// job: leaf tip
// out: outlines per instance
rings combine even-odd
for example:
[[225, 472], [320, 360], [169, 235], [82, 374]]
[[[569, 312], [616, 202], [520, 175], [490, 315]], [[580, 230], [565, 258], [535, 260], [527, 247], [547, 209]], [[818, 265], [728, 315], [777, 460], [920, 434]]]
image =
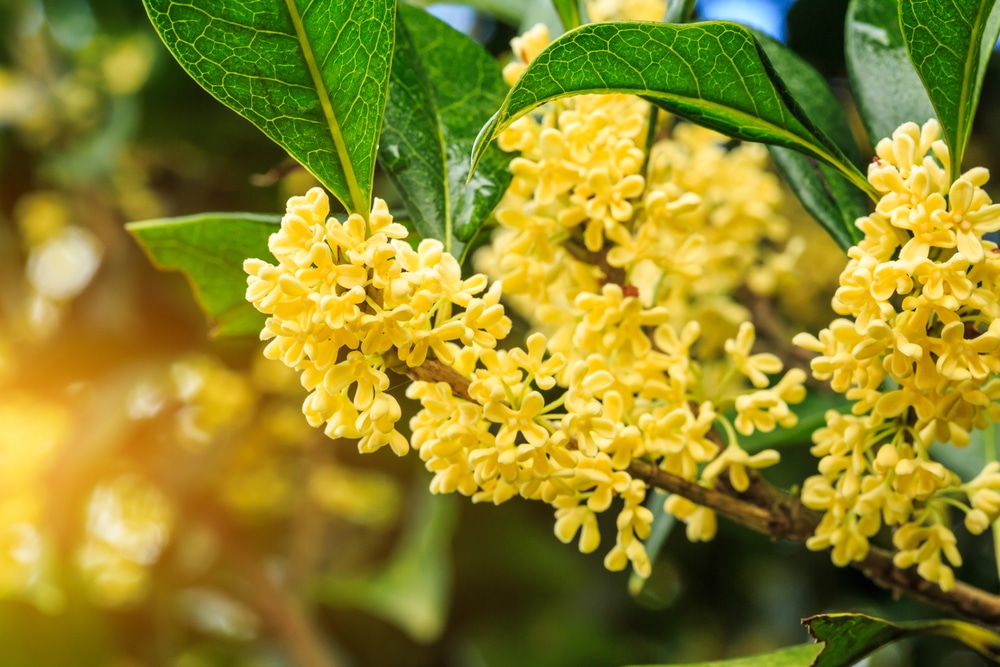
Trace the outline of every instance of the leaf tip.
[[500, 115], [503, 110], [502, 106], [486, 123], [481, 129], [474, 140], [472, 151], [470, 168], [469, 173], [466, 179], [466, 185], [469, 185], [472, 181], [478, 165], [489, 146], [495, 138], [499, 122]]

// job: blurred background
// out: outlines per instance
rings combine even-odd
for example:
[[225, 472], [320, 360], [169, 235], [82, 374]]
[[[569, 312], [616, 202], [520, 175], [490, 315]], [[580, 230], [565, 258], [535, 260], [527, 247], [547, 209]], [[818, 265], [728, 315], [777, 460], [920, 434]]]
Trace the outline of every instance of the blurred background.
[[[365, 665], [496, 667], [511, 665], [570, 666], [678, 663], [737, 656], [808, 641], [799, 618], [827, 611], [863, 611], [897, 620], [934, 617], [932, 610], [876, 589], [854, 571], [832, 568], [827, 554], [768, 540], [725, 523], [710, 545], [690, 545], [681, 530], [669, 531], [646, 586], [602, 568], [602, 554], [583, 555], [553, 538], [551, 509], [515, 499], [499, 508], [475, 506], [460, 498], [432, 497], [418, 457], [358, 456], [351, 443], [331, 442], [301, 419], [302, 391], [294, 377], [260, 358], [257, 341], [212, 340], [204, 317], [181, 276], [157, 272], [122, 227], [130, 221], [211, 211], [281, 212], [288, 195], [302, 193], [314, 182], [250, 124], [223, 107], [189, 79], [160, 43], [137, 0], [0, 0], [0, 666], [239, 667]], [[850, 110], [842, 52], [845, 0], [702, 0], [699, 16], [747, 21], [792, 45], [827, 77]], [[479, 2], [480, 10], [438, 5], [433, 11], [479, 39], [502, 59], [519, 28], [550, 15], [542, 1]], [[895, 645], [867, 661], [869, 665], [979, 665], [979, 658], [945, 641]], [[993, 166], [1000, 82], [990, 71], [968, 163]], [[986, 539], [962, 547], [967, 559], [959, 577], [993, 591], [999, 587], [992, 550]], [[807, 445], [786, 449], [776, 483], [792, 485], [815, 470]], [[830, 262], [813, 310], [823, 320], [840, 265]], [[795, 209], [807, 237], [819, 228]]]

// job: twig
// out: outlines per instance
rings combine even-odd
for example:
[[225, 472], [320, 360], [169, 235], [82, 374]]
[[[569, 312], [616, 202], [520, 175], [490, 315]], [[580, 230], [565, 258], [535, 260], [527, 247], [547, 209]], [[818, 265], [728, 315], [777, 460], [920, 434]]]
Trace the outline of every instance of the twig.
[[[629, 474], [658, 489], [679, 495], [714, 511], [728, 520], [775, 539], [804, 542], [813, 535], [820, 521], [820, 515], [802, 504], [799, 498], [774, 487], [756, 473], [750, 473], [751, 484], [745, 492], [739, 492], [732, 488], [724, 475], [715, 488], [706, 488], [697, 483], [666, 472], [649, 462], [634, 460], [628, 467]], [[891, 552], [873, 546], [863, 560], [851, 564], [873, 582], [898, 594], [903, 594], [985, 625], [1000, 627], [1000, 597], [959, 581], [950, 591], [943, 591], [939, 586], [920, 577], [914, 567], [905, 570], [895, 567]], [[448, 382], [457, 395], [469, 400], [469, 380], [452, 369], [434, 360], [428, 360], [421, 366], [408, 369], [408, 375], [415, 380]]]
[[[819, 514], [803, 505], [797, 497], [775, 488], [758, 475], [751, 475], [751, 486], [741, 494], [725, 484], [722, 489], [709, 489], [661, 470], [647, 462], [635, 461], [629, 467], [630, 474], [645, 481], [653, 487], [680, 495], [715, 511], [721, 516], [772, 538], [803, 542], [813, 534], [820, 519]], [[935, 583], [925, 580], [912, 568], [904, 570], [894, 566], [891, 552], [873, 546], [863, 560], [851, 564], [873, 582], [898, 594], [903, 594], [986, 625], [1000, 628], [1000, 597], [959, 581], [950, 591], [944, 591]]]
[[416, 381], [439, 382], [445, 382], [449, 384], [455, 394], [468, 401], [473, 401], [468, 393], [470, 381], [455, 370], [434, 359], [426, 359], [421, 366], [407, 368], [407, 376]]

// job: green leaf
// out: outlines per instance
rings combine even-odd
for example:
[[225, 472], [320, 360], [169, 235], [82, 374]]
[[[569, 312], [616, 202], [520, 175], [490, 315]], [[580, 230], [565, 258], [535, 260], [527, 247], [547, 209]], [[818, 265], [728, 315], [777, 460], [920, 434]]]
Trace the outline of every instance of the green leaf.
[[894, 623], [862, 614], [823, 614], [807, 618], [802, 621], [818, 643], [798, 645], [759, 655], [735, 659], [679, 665], [660, 665], [655, 667], [849, 667], [876, 650], [899, 639], [918, 635], [933, 634], [954, 638], [993, 661], [1000, 661], [1000, 636], [979, 626], [965, 622], [952, 620]]
[[[801, 153], [771, 145], [770, 150], [772, 158], [806, 209], [845, 251], [859, 241], [862, 235], [855, 224], [856, 219], [869, 213], [869, 202], [862, 192], [829, 166]], [[860, 163], [860, 155], [849, 124], [840, 102], [817, 71], [787, 47], [761, 33], [752, 31], [790, 93], [817, 127], [829, 137], [852, 163]]]
[[402, 197], [414, 225], [421, 237], [440, 239], [454, 256], [460, 257], [465, 244], [481, 227], [503, 195], [511, 177], [506, 168], [512, 156], [495, 147], [484, 157], [482, 167], [469, 184], [470, 168], [468, 159], [479, 128], [503, 100], [506, 90], [501, 71], [495, 60], [478, 44], [422, 10], [400, 4], [389, 98], [379, 153], [381, 163]]
[[846, 19], [845, 44], [848, 73], [860, 114], [873, 144], [886, 137], [905, 122], [910, 121], [921, 124], [936, 115], [920, 79], [910, 62], [899, 24], [898, 0], [851, 0]]
[[961, 172], [961, 162], [971, 134], [973, 119], [978, 102], [989, 55], [1000, 31], [1000, 17], [991, 16], [996, 0], [952, 0], [945, 2], [930, 0], [900, 0], [899, 17], [903, 39], [914, 67], [922, 80], [941, 125], [951, 155], [953, 179]]
[[795, 99], [811, 122], [832, 141], [851, 162], [859, 163], [862, 158], [846, 115], [839, 100], [829, 87], [821, 74], [793, 51], [783, 44], [761, 32], [750, 29], [791, 96]]
[[328, 576], [320, 581], [315, 590], [315, 595], [326, 603], [351, 606], [362, 609], [396, 624], [417, 641], [428, 643], [438, 638], [444, 629], [451, 583], [450, 544], [457, 516], [457, 504], [452, 496], [432, 496], [423, 492], [414, 517], [407, 524], [407, 528], [394, 555], [386, 568], [371, 575], [347, 579]]
[[369, 215], [376, 150], [386, 98], [394, 33], [394, 0], [239, 0], [195, 3], [188, 0], [143, 0], [153, 24], [170, 51], [192, 77], [221, 102], [249, 120], [311, 171], [350, 212]]
[[668, 3], [667, 14], [663, 20], [668, 23], [685, 23], [691, 20], [696, 2], [696, 0], [678, 0]]
[[570, 30], [580, 26], [582, 22], [579, 3], [579, 0], [551, 0], [554, 7], [565, 30]]
[[192, 216], [131, 223], [125, 226], [144, 249], [154, 264], [160, 269], [181, 271], [189, 281], [202, 309], [217, 324], [211, 334], [220, 337], [259, 335], [266, 317], [245, 300], [246, 276], [242, 268], [244, 259], [251, 257], [266, 258], [271, 256], [268, 247], [268, 237], [280, 227], [280, 217], [245, 213], [208, 213]]
[[899, 639], [919, 635], [934, 634], [954, 638], [991, 660], [997, 661], [1000, 656], [1000, 636], [979, 626], [966, 622], [951, 620], [895, 623], [861, 614], [823, 614], [802, 620], [812, 636], [826, 645], [814, 664], [815, 667], [844, 667], [854, 664], [877, 649]]
[[652, 666], [647, 667], [810, 667], [822, 649], [821, 644], [811, 643], [793, 646], [762, 654], [734, 659], [705, 662]]
[[815, 126], [791, 95], [751, 33], [742, 26], [727, 22], [708, 22], [683, 25], [625, 22], [588, 24], [561, 36], [531, 62], [496, 114], [480, 133], [473, 157], [475, 164], [493, 139], [513, 121], [546, 102], [569, 95], [592, 93], [626, 93], [644, 96], [670, 112], [739, 139], [766, 143], [790, 148], [830, 164], [875, 200], [877, 196], [867, 181], [840, 149]]
[[827, 232], [845, 252], [859, 241], [862, 235], [855, 225], [857, 218], [869, 214], [868, 201], [858, 189], [832, 168], [809, 157], [785, 148], [770, 146], [769, 152], [785, 181], [797, 196], [805, 209]]

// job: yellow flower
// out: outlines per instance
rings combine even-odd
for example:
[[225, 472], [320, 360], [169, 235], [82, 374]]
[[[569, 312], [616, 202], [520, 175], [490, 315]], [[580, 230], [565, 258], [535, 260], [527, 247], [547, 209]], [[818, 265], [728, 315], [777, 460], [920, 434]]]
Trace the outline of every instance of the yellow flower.
[[716, 514], [711, 510], [698, 505], [676, 494], [668, 497], [664, 507], [665, 511], [673, 515], [686, 524], [686, 535], [689, 541], [710, 541], [715, 535], [717, 528]]
[[952, 566], [960, 566], [963, 560], [957, 549], [955, 535], [946, 527], [939, 524], [923, 527], [916, 523], [907, 523], [895, 532], [893, 542], [898, 551], [894, 557], [894, 564], [901, 568], [908, 568], [917, 563], [919, 574], [927, 580], [938, 583], [943, 591], [950, 591], [954, 586], [955, 580], [953, 570], [942, 562], [942, 552]]
[[578, 546], [581, 553], [592, 553], [600, 544], [600, 535], [596, 515], [586, 504], [577, 504], [577, 500], [570, 496], [562, 496], [556, 503], [556, 520], [554, 530], [557, 538], [564, 543], [570, 542], [576, 534], [580, 533]]
[[749, 435], [756, 430], [766, 432], [772, 431], [777, 425], [787, 428], [794, 426], [797, 422], [797, 415], [790, 410], [789, 403], [799, 403], [805, 398], [805, 389], [802, 384], [805, 379], [805, 373], [799, 369], [792, 369], [772, 388], [738, 396], [735, 405], [738, 414], [734, 422], [737, 431], [744, 435]]
[[781, 455], [774, 449], [760, 451], [752, 456], [738, 446], [730, 445], [705, 468], [701, 476], [702, 480], [712, 482], [725, 470], [729, 470], [729, 478], [734, 490], [741, 492], [746, 491], [749, 487], [749, 479], [745, 468], [759, 469], [777, 464]]
[[[543, 412], [545, 405], [545, 401], [541, 394], [535, 391], [530, 391], [520, 401], [516, 408], [497, 401], [489, 401], [484, 407], [484, 416], [491, 421], [501, 426], [496, 435], [496, 446], [505, 450], [509, 450], [513, 454], [513, 448], [518, 435], [522, 435], [529, 445], [533, 447], [538, 447], [544, 444], [548, 436], [548, 431], [534, 420]], [[501, 462], [510, 462], [504, 460], [506, 453], [501, 455]]]
[[725, 350], [733, 360], [734, 366], [742, 373], [747, 376], [755, 387], [760, 388], [768, 386], [769, 382], [767, 375], [781, 372], [783, 365], [780, 359], [774, 354], [764, 353], [754, 355], [750, 354], [755, 338], [755, 330], [753, 324], [745, 321], [740, 327], [737, 337], [726, 341]]
[[985, 192], [964, 178], [960, 178], [952, 184], [949, 194], [949, 207], [948, 216], [939, 210], [939, 225], [954, 232], [956, 250], [969, 262], [975, 263], [983, 261], [985, 256], [982, 239], [985, 234], [1000, 230], [1000, 205], [992, 205], [988, 196]]

